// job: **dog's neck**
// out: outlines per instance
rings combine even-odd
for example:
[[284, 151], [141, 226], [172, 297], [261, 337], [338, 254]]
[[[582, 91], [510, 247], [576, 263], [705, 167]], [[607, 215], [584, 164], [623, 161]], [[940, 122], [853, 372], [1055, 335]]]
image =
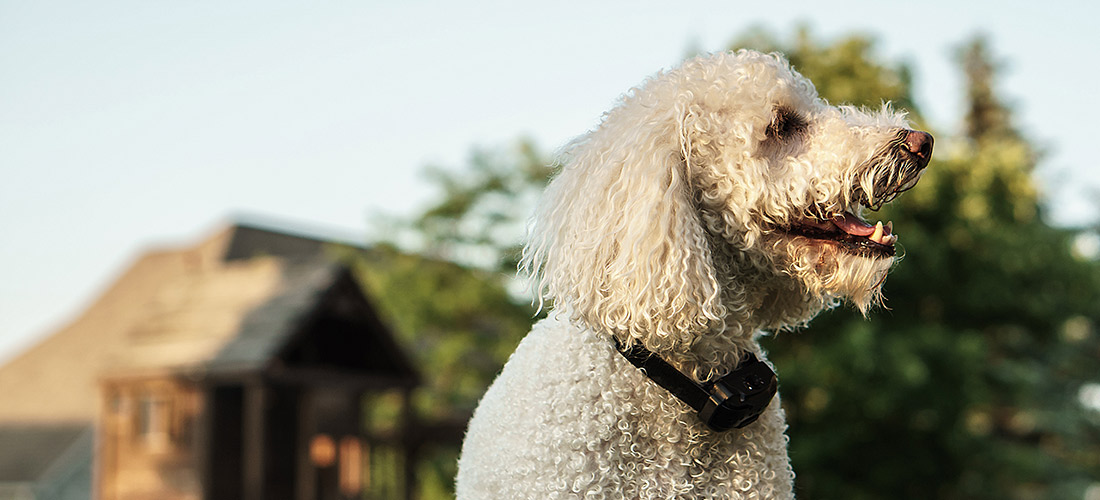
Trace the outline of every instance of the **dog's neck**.
[[675, 368], [701, 382], [721, 377], [733, 370], [745, 352], [763, 353], [757, 340], [761, 335], [780, 330], [802, 327], [828, 305], [802, 292], [794, 278], [784, 275], [745, 272], [738, 270], [736, 276], [724, 276], [723, 299], [727, 313], [721, 325], [711, 331], [698, 334], [690, 345], [665, 350], [657, 353]]
[[[721, 290], [723, 304], [728, 312], [726, 322], [731, 329], [752, 335], [759, 330], [774, 330], [802, 326], [824, 309], [834, 304], [826, 297], [812, 293], [796, 278], [794, 270], [788, 270], [792, 263], [776, 261], [774, 256], [746, 251], [740, 233], [725, 231], [726, 227], [722, 219], [710, 210], [701, 209], [700, 216], [704, 224], [704, 232], [709, 249], [710, 263], [715, 278]], [[756, 242], [760, 246], [768, 246], [763, 242]]]
[[[756, 338], [771, 331], [801, 327], [830, 303], [823, 302], [821, 297], [808, 293], [795, 277], [778, 270], [774, 262], [754, 262], [723, 237], [708, 231], [713, 276], [720, 291], [721, 321], [699, 318], [694, 324], [707, 326], [705, 330], [686, 332], [671, 337], [691, 340], [669, 341], [667, 337], [651, 342], [653, 332], [639, 332], [604, 330], [601, 334], [615, 337], [620, 343], [628, 346], [640, 341], [651, 352], [659, 356], [679, 371], [701, 383], [724, 376], [737, 367], [739, 361], [746, 352], [762, 354]], [[583, 324], [595, 325], [601, 323], [598, 318], [586, 318], [572, 310], [569, 315]]]

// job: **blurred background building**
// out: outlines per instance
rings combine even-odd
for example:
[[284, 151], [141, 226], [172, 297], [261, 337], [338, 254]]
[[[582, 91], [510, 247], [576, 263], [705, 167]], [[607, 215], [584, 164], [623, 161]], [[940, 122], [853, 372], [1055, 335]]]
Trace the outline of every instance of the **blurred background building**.
[[[142, 256], [75, 320], [0, 368], [0, 499], [322, 499], [359, 498], [376, 482], [392, 497], [412, 498], [414, 441], [425, 437], [409, 417], [409, 395], [421, 378], [348, 269], [332, 255], [334, 243], [235, 223], [194, 246], [152, 251]], [[399, 419], [366, 429], [366, 394], [395, 394]], [[369, 466], [374, 449], [379, 458], [388, 453], [400, 461], [395, 468]]]

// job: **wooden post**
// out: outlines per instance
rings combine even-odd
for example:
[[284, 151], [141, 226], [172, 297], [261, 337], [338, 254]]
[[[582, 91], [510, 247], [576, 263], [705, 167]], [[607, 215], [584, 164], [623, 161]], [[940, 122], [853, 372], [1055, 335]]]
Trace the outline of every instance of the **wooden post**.
[[316, 431], [316, 427], [314, 407], [314, 390], [310, 387], [306, 387], [301, 390], [299, 401], [299, 421], [296, 439], [298, 444], [297, 471], [298, 472], [296, 500], [314, 500], [316, 495], [316, 474], [309, 455], [309, 449], [311, 440]]
[[216, 401], [214, 395], [214, 387], [210, 385], [201, 385], [197, 388], [201, 395], [202, 401], [197, 424], [197, 431], [194, 436], [196, 453], [201, 485], [202, 498], [208, 500], [215, 500], [214, 483], [214, 449], [212, 441], [213, 437], [214, 415], [216, 407]]
[[261, 379], [247, 383], [244, 391], [243, 446], [243, 457], [242, 500], [264, 500], [265, 464], [264, 444], [265, 428], [265, 408], [267, 396], [267, 390]]

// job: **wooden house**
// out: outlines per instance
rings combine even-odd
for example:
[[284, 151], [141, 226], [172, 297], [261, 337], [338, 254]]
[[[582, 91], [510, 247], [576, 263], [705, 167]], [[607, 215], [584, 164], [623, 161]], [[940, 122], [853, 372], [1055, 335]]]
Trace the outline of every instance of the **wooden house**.
[[[195, 246], [151, 252], [142, 256], [79, 319], [0, 368], [0, 461], [0, 500], [4, 500], [5, 485], [26, 498], [82, 498], [76, 488], [54, 497], [43, 488], [52, 480], [41, 475], [64, 453], [80, 455], [79, 440], [94, 428], [94, 449], [86, 444], [87, 464], [68, 474], [70, 482], [88, 481], [89, 496], [105, 500], [239, 499], [294, 500], [361, 498], [373, 480], [400, 485], [390, 491], [408, 499], [413, 491], [411, 455], [401, 449], [408, 442], [408, 399], [420, 377], [349, 271], [326, 256], [327, 241], [237, 223]], [[400, 413], [397, 426], [384, 433], [365, 433], [365, 394], [388, 394]], [[27, 449], [54, 442], [34, 471], [14, 472], [19, 453], [3, 446], [5, 436]], [[406, 466], [384, 478], [370, 463], [373, 448], [386, 447]]]

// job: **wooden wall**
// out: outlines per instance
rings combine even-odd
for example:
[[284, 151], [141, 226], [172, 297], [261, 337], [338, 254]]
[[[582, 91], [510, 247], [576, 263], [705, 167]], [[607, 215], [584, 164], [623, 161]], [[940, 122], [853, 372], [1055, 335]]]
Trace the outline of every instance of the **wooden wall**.
[[200, 479], [196, 471], [196, 460], [199, 447], [198, 418], [202, 411], [203, 403], [200, 391], [193, 385], [166, 377], [134, 380], [118, 380], [104, 383], [101, 391], [102, 409], [99, 422], [96, 456], [96, 487], [99, 500], [198, 500], [202, 497]]

